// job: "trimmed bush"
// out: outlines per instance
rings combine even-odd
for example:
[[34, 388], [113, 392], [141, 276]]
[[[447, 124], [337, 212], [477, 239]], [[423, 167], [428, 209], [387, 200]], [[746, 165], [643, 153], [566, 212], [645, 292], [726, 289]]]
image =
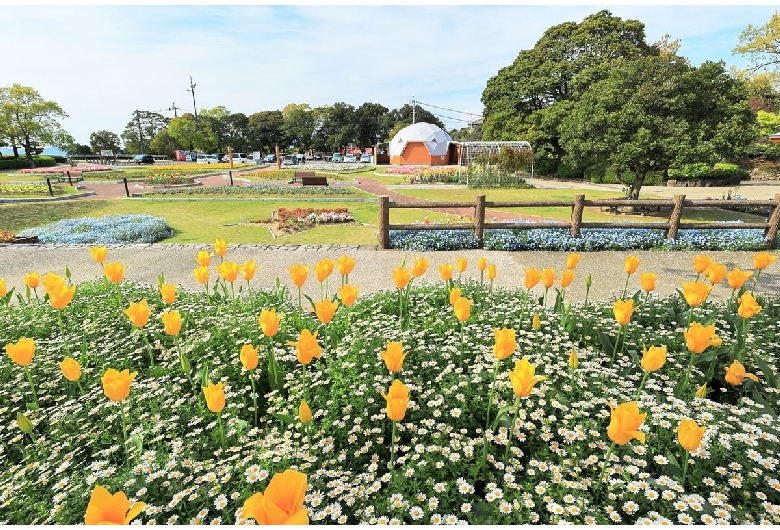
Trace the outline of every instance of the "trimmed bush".
[[[21, 154], [17, 160], [12, 155], [8, 155], [0, 157], [0, 170], [7, 169], [17, 169], [28, 168], [29, 164], [27, 158]], [[35, 155], [37, 156], [33, 156], [33, 160], [37, 167], [48, 167], [55, 166], [57, 163], [53, 157], [49, 156]]]

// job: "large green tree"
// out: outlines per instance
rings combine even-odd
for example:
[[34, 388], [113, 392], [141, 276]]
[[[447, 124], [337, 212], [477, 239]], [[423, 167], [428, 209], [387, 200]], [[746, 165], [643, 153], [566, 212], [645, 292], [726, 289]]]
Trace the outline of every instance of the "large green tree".
[[204, 121], [199, 118], [197, 123], [192, 113], [186, 113], [181, 116], [171, 119], [167, 129], [168, 133], [179, 145], [191, 150], [195, 150], [203, 152], [212, 152], [217, 148], [216, 139], [208, 128], [204, 126]]
[[315, 128], [317, 121], [317, 113], [307, 104], [297, 104], [291, 103], [284, 107], [282, 111], [283, 117], [282, 131], [286, 140], [286, 147], [301, 150], [306, 149], [312, 144]]
[[389, 109], [378, 103], [365, 102], [355, 110], [355, 120], [357, 128], [357, 143], [361, 148], [370, 147], [384, 140], [392, 127], [391, 119]]
[[733, 52], [749, 56], [753, 70], [768, 69], [780, 70], [780, 12], [775, 12], [768, 22], [761, 26], [749, 25], [739, 36], [739, 45], [734, 48]]
[[99, 154], [101, 150], [111, 150], [116, 154], [120, 152], [121, 148], [121, 138], [115, 133], [105, 130], [100, 130], [92, 133], [90, 136], [90, 146], [93, 153]]
[[263, 111], [251, 114], [248, 118], [248, 140], [251, 145], [266, 152], [272, 152], [276, 145], [285, 145], [283, 130], [284, 118], [282, 112], [278, 111]]
[[706, 62], [696, 69], [685, 59], [674, 54], [655, 57], [651, 56], [612, 62], [609, 75], [604, 79], [590, 86], [571, 107], [560, 125], [562, 146], [571, 162], [577, 162], [594, 157], [611, 163], [619, 175], [630, 174], [623, 182], [629, 187], [629, 198], [637, 199], [648, 172], [695, 162], [713, 163], [723, 159], [733, 159], [742, 154], [755, 136], [754, 120], [747, 101], [745, 85], [725, 72], [723, 63]]
[[565, 153], [560, 141], [562, 121], [586, 89], [608, 75], [613, 61], [660, 54], [658, 49], [645, 43], [644, 24], [636, 20], [623, 20], [604, 10], [585, 18], [581, 23], [568, 22], [554, 26], [547, 30], [532, 49], [521, 51], [513, 63], [502, 69], [488, 81], [482, 96], [484, 107], [483, 139], [488, 140], [527, 140], [538, 149], [550, 149], [559, 160]]
[[132, 120], [128, 122], [121, 136], [127, 152], [139, 154], [143, 151], [149, 149], [151, 140], [161, 131], [168, 127], [169, 119], [158, 113], [138, 110], [140, 111], [134, 111]]
[[35, 89], [17, 84], [7, 87], [0, 87], [0, 135], [14, 148], [14, 155], [18, 158], [18, 147], [24, 147], [30, 169], [35, 168], [33, 154], [38, 153], [48, 146], [55, 146], [66, 151], [70, 150], [75, 144], [74, 139], [66, 132], [62, 128], [58, 121], [68, 116], [56, 102], [44, 100]]

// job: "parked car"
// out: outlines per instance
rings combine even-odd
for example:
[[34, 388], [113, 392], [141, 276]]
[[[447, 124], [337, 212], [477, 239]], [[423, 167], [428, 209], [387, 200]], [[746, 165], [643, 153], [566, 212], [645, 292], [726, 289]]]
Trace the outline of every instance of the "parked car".
[[345, 155], [343, 161], [346, 163], [356, 163], [357, 159], [355, 155], [350, 153]]
[[371, 155], [367, 153], [365, 153], [361, 155], [360, 159], [360, 163], [371, 163]]
[[216, 156], [214, 155], [198, 154], [197, 157], [197, 163], [204, 164], [215, 164], [219, 162]]
[[249, 161], [246, 154], [244, 153], [239, 153], [236, 152], [232, 153], [232, 159], [234, 164], [239, 163], [248, 163]]
[[269, 154], [264, 157], [263, 161], [267, 163], [272, 163], [276, 162], [276, 155], [274, 154]]
[[225, 162], [226, 161], [225, 158], [226, 155], [222, 153], [214, 153], [213, 155], [219, 163]]
[[297, 163], [296, 155], [292, 154], [284, 154], [282, 160], [282, 165], [296, 165]]
[[132, 161], [133, 164], [154, 164], [155, 161], [152, 155], [145, 154], [141, 154], [134, 157]]
[[344, 161], [344, 157], [339, 153], [333, 153], [331, 161], [334, 162], [339, 163]]

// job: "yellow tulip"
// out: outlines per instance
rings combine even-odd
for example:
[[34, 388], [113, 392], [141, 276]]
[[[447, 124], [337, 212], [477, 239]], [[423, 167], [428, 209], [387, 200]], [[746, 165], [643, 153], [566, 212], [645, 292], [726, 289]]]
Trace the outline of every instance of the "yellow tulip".
[[426, 272], [429, 265], [429, 261], [423, 257], [419, 257], [414, 259], [414, 265], [412, 269], [412, 276], [416, 277], [420, 277]]
[[110, 367], [101, 378], [104, 394], [113, 401], [117, 402], [122, 401], [129, 396], [130, 386], [137, 374], [137, 372], [130, 373], [128, 368], [120, 372]]
[[487, 259], [483, 257], [480, 257], [477, 262], [477, 269], [484, 272], [486, 270], [487, 266]]
[[148, 306], [147, 302], [145, 299], [138, 303], [131, 302], [129, 308], [124, 311], [134, 326], [140, 328], [146, 325], [151, 314], [151, 310]]
[[233, 283], [237, 279], [239, 268], [237, 262], [228, 261], [224, 261], [216, 267], [218, 273], [226, 282]]
[[541, 328], [541, 320], [539, 314], [535, 312], [532, 319], [532, 327], [535, 331], [539, 331]]
[[643, 356], [641, 362], [642, 368], [648, 372], [652, 372], [658, 370], [665, 364], [667, 352], [667, 347], [665, 346], [655, 347], [657, 346], [652, 346], [648, 349], [643, 349]]
[[701, 282], [689, 282], [687, 283], [682, 283], [684, 297], [689, 306], [694, 307], [701, 305], [706, 299], [712, 289], [712, 286], [708, 286]]
[[453, 305], [454, 312], [456, 316], [460, 322], [465, 322], [470, 316], [470, 312], [472, 301], [462, 297], [459, 297]]
[[548, 289], [552, 287], [557, 277], [553, 268], [545, 268], [541, 273], [541, 280], [544, 286]]
[[263, 309], [258, 319], [258, 322], [265, 336], [272, 337], [277, 334], [279, 330], [279, 326], [282, 315], [276, 315], [276, 309], [274, 308], [270, 310]]
[[630, 275], [636, 272], [640, 264], [638, 257], [632, 255], [626, 258], [624, 265], [625, 272]]
[[566, 263], [566, 268], [568, 269], [572, 269], [572, 270], [576, 268], [580, 260], [580, 254], [576, 253], [572, 253], [568, 255]]
[[703, 326], [697, 322], [693, 322], [690, 326], [688, 330], [684, 332], [684, 336], [688, 350], [693, 353], [700, 354], [709, 346], [720, 346], [723, 342], [715, 332], [715, 325]]
[[17, 364], [23, 367], [28, 365], [32, 360], [34, 356], [36, 347], [35, 344], [34, 339], [22, 337], [15, 343], [10, 343], [5, 346], [5, 349], [9, 357]]
[[160, 291], [162, 299], [164, 303], [170, 305], [175, 301], [176, 297], [176, 290], [177, 288], [175, 284], [162, 284], [160, 287]]
[[208, 267], [210, 264], [210, 259], [211, 255], [208, 250], [199, 251], [195, 259], [200, 267]]
[[461, 257], [456, 260], [456, 267], [459, 273], [463, 273], [466, 270], [468, 261], [466, 257]]
[[32, 289], [36, 289], [40, 282], [40, 276], [38, 272], [34, 272], [25, 274], [24, 283]]
[[439, 270], [443, 281], [448, 281], [452, 278], [453, 272], [453, 264], [443, 264], [439, 266]]
[[515, 330], [504, 327], [503, 329], [494, 328], [494, 340], [495, 342], [493, 352], [496, 359], [501, 360], [505, 359], [513, 354], [517, 347]]
[[82, 373], [80, 368], [80, 364], [74, 359], [70, 357], [66, 357], [60, 364], [61, 371], [66, 379], [72, 382], [76, 381], [81, 378]]
[[41, 281], [47, 293], [60, 288], [66, 285], [65, 279], [57, 274], [51, 273], [47, 273], [42, 279]]
[[623, 403], [614, 409], [610, 404], [611, 412], [611, 420], [607, 432], [610, 439], [617, 445], [624, 445], [635, 438], [641, 443], [645, 443], [645, 433], [638, 431], [647, 414], [640, 414], [638, 408], [636, 401]]
[[292, 268], [288, 268], [288, 271], [294, 284], [295, 285], [300, 288], [306, 282], [309, 270], [309, 266], [304, 266], [300, 264], [295, 264]]
[[94, 247], [90, 248], [90, 253], [94, 261], [101, 265], [107, 257], [107, 249], [104, 245], [100, 247]]
[[4, 278], [0, 278], [0, 297], [2, 297], [6, 295], [8, 291], [6, 285], [5, 280]]
[[525, 356], [521, 360], [516, 362], [514, 370], [509, 372], [509, 376], [512, 386], [514, 394], [518, 397], [528, 397], [537, 383], [548, 379], [544, 376], [535, 376], [535, 372], [536, 366], [530, 363]]
[[313, 358], [321, 358], [322, 349], [317, 342], [317, 330], [313, 334], [307, 329], [304, 328], [299, 334], [299, 338], [297, 342], [288, 342], [287, 344], [296, 346], [297, 352], [297, 358], [300, 363], [304, 365], [310, 364]]
[[298, 415], [300, 420], [304, 425], [310, 422], [312, 418], [312, 413], [305, 399], [303, 399], [299, 406]]
[[52, 307], [59, 310], [63, 309], [71, 302], [76, 290], [76, 286], [75, 284], [68, 288], [64, 283], [54, 287], [48, 292], [49, 296], [49, 300]]
[[751, 373], [746, 372], [744, 367], [738, 360], [734, 360], [730, 366], [726, 368], [725, 380], [729, 383], [735, 386], [741, 385], [744, 379], [747, 378], [757, 382], [759, 381], [758, 377]]
[[252, 280], [255, 274], [257, 269], [256, 262], [253, 260], [245, 261], [241, 267], [241, 272], [244, 280], [248, 282]]
[[227, 245], [225, 239], [217, 239], [214, 244], [214, 250], [216, 254], [220, 257], [224, 257], [227, 251]]
[[693, 267], [694, 271], [698, 274], [702, 274], [709, 266], [711, 262], [711, 258], [705, 255], [700, 255], [695, 257], [693, 261]]
[[757, 254], [753, 257], [753, 262], [755, 269], [762, 270], [766, 268], [770, 265], [776, 260], [778, 256], [770, 254], [766, 251], [762, 251]]
[[575, 369], [578, 368], [579, 364], [579, 360], [575, 350], [574, 351], [573, 347], [569, 355], [568, 364], [571, 369]]
[[200, 266], [195, 268], [193, 273], [196, 280], [201, 284], [205, 284], [208, 282], [209, 274], [209, 270], [207, 266]]
[[613, 306], [613, 311], [616, 322], [620, 325], [627, 325], [630, 321], [631, 316], [635, 308], [633, 307], [634, 299], [628, 299], [626, 300], [616, 300]]
[[338, 289], [339, 297], [341, 302], [344, 306], [348, 307], [355, 303], [357, 299], [358, 293], [358, 288], [349, 284], [345, 284], [344, 286]]
[[449, 299], [449, 301], [450, 305], [454, 306], [455, 302], [461, 297], [461, 289], [456, 287], [455, 287], [450, 290]]
[[723, 265], [713, 261], [704, 273], [708, 280], [713, 286], [721, 283], [727, 274], [727, 269], [726, 265]]
[[727, 274], [726, 278], [728, 282], [729, 287], [733, 289], [740, 289], [749, 278], [753, 275], [753, 271], [742, 271], [736, 266], [732, 271]]
[[689, 452], [695, 452], [699, 446], [706, 429], [705, 427], [699, 427], [695, 421], [685, 418], [683, 418], [678, 428], [678, 441], [683, 448]]
[[649, 272], [645, 272], [640, 275], [640, 282], [642, 289], [648, 293], [655, 290], [656, 286], [657, 274]]
[[244, 368], [248, 370], [254, 370], [258, 365], [258, 353], [256, 349], [250, 344], [246, 344], [242, 346], [239, 356], [241, 362]]
[[335, 303], [329, 299], [322, 300], [324, 301], [314, 303], [315, 313], [319, 320], [324, 324], [328, 324], [333, 318], [335, 314], [338, 307], [338, 303]]
[[207, 408], [211, 411], [218, 414], [225, 408], [225, 396], [222, 382], [215, 384], [209, 382], [208, 386], [202, 388], [206, 400]]
[[147, 505], [143, 502], [136, 502], [131, 505], [124, 493], [120, 491], [112, 495], [103, 486], [97, 485], [92, 493], [85, 514], [85, 525], [102, 525], [106, 524], [125, 525], [129, 525], [130, 521], [140, 514]]
[[179, 334], [182, 326], [182, 321], [181, 316], [179, 311], [173, 310], [169, 310], [162, 314], [161, 316], [164, 326], [165, 333], [172, 336], [175, 336]]
[[354, 268], [356, 264], [356, 260], [349, 256], [345, 255], [337, 260], [337, 265], [340, 275], [345, 276], [350, 274]]
[[111, 262], [104, 265], [104, 274], [106, 278], [113, 283], [116, 284], [120, 283], [123, 279], [124, 273], [126, 266], [118, 262]]
[[704, 398], [706, 397], [707, 391], [707, 384], [705, 383], [698, 387], [694, 397]]
[[409, 388], [403, 384], [400, 380], [395, 379], [389, 389], [388, 394], [382, 394], [387, 403], [386, 413], [388, 418], [394, 421], [400, 421], [404, 418], [409, 399]]
[[758, 305], [756, 300], [750, 292], [745, 292], [739, 299], [738, 315], [743, 318], [751, 318], [760, 312], [763, 306]]
[[402, 289], [406, 287], [411, 279], [411, 270], [401, 267], [395, 269], [393, 269], [392, 272], [395, 285], [398, 289]]
[[490, 280], [491, 280], [495, 279], [496, 275], [496, 265], [494, 264], [489, 264], [487, 268], [487, 275]]
[[257, 493], [251, 496], [243, 504], [243, 516], [248, 519], [253, 519], [260, 525], [308, 525], [308, 511], [303, 507], [303, 503], [305, 495], [307, 478], [305, 474], [289, 469], [281, 473], [275, 474], [271, 479], [264, 493]]
[[390, 372], [400, 372], [403, 366], [403, 362], [407, 354], [403, 352], [403, 346], [401, 342], [394, 342], [389, 342], [386, 350], [380, 353], [381, 356], [384, 361], [387, 368]]
[[525, 270], [525, 278], [524, 282], [527, 289], [531, 289], [537, 285], [541, 279], [542, 272], [532, 267]]
[[575, 277], [575, 273], [573, 269], [565, 269], [561, 276], [560, 283], [561, 287], [565, 288], [569, 286]]
[[315, 264], [314, 269], [317, 280], [321, 283], [323, 282], [331, 275], [335, 268], [335, 261], [329, 258], [324, 258]]

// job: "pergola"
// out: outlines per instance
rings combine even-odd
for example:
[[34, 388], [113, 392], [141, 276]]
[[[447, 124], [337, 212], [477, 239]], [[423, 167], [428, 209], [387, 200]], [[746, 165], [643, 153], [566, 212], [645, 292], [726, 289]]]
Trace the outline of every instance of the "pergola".
[[[458, 163], [459, 167], [459, 179], [462, 167], [467, 166], [478, 157], [481, 155], [498, 155], [503, 147], [507, 147], [516, 150], [521, 150], [525, 149], [532, 150], [530, 143], [526, 141], [477, 141], [473, 142], [459, 142], [460, 147], [460, 151]], [[533, 177], [533, 162], [530, 170]]]

